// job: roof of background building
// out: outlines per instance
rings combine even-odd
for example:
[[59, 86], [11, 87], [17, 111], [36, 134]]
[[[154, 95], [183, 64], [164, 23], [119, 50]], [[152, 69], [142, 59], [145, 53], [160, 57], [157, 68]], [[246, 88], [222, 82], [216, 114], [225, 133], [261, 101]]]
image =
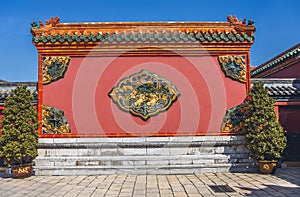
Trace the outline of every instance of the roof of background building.
[[251, 77], [261, 77], [268, 73], [272, 68], [272, 71], [273, 73], [278, 71], [282, 69], [283, 67], [285, 68], [294, 64], [299, 61], [300, 61], [300, 43], [298, 43], [298, 44], [287, 50], [275, 57], [270, 60], [251, 70]]
[[251, 83], [258, 82], [263, 82], [265, 87], [268, 91], [269, 96], [273, 98], [277, 101], [300, 101], [300, 79], [290, 79], [292, 78], [285, 79], [279, 78], [281, 79], [275, 78], [277, 79], [267, 78], [253, 78], [252, 80], [251, 78]]
[[13, 95], [12, 90], [19, 86], [21, 86], [26, 85], [28, 90], [30, 90], [34, 97], [33, 104], [37, 104], [38, 95], [37, 88], [37, 82], [9, 82], [1, 80], [0, 83], [0, 106], [3, 105], [4, 105], [5, 99], [9, 96]]

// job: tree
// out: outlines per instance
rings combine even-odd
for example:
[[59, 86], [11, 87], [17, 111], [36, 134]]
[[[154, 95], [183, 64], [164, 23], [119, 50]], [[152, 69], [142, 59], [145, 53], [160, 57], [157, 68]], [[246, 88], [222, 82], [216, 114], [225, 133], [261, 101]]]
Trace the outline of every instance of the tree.
[[285, 132], [283, 128], [278, 121], [274, 108], [274, 99], [270, 98], [266, 88], [264, 88], [263, 83], [254, 83], [252, 88], [248, 95], [244, 105], [244, 113], [245, 117], [242, 126], [242, 133], [244, 133], [246, 140], [247, 147], [252, 153], [254, 157], [258, 160], [277, 160], [281, 158], [281, 155], [286, 146], [286, 141]]
[[3, 120], [1, 121], [2, 127], [2, 135], [0, 138], [0, 157], [4, 157], [4, 163], [9, 166], [14, 165], [31, 163], [32, 161], [37, 155], [38, 132], [37, 131], [39, 124], [37, 118], [37, 111], [32, 105], [33, 97], [31, 93], [25, 85], [21, 87], [17, 87], [14, 91], [12, 89], [13, 95], [8, 97], [7, 98], [4, 105], [5, 107], [3, 111]]

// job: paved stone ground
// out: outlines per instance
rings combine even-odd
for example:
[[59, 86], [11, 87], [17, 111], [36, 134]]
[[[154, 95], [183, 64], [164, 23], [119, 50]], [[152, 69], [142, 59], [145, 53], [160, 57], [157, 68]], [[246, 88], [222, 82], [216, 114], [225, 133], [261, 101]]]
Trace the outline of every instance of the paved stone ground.
[[[300, 196], [300, 167], [292, 167], [284, 169], [278, 169], [275, 175], [266, 175], [251, 173], [212, 173], [200, 174], [178, 175], [112, 175], [90, 176], [34, 176], [24, 179], [19, 179], [5, 178], [2, 173], [0, 180], [0, 197], [18, 197], [35, 196], [42, 197], [51, 196], [58, 197], [62, 196], [67, 197], [73, 197], [77, 196], [84, 197], [92, 196], [99, 197], [101, 196], [114, 197], [118, 196], [123, 197], [129, 196], [172, 197], [183, 197], [188, 196], [192, 197], [205, 196], [293, 196]], [[236, 192], [220, 193], [215, 193], [208, 187], [211, 185], [228, 185], [233, 188]]]

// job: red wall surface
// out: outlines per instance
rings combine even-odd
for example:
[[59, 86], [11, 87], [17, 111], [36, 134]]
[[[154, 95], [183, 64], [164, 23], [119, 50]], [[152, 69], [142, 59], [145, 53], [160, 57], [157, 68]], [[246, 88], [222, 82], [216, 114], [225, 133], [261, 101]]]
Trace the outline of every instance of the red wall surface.
[[279, 109], [279, 120], [281, 124], [288, 133], [299, 133], [300, 135], [300, 129], [299, 125], [300, 117], [300, 106], [280, 106]]
[[[224, 74], [221, 69], [216, 56], [183, 57], [179, 56], [145, 57], [147, 56], [135, 57], [119, 57], [72, 57], [67, 71], [64, 78], [47, 85], [43, 85], [42, 94], [42, 103], [63, 110], [71, 129], [71, 134], [102, 136], [159, 136], [192, 135], [221, 134], [220, 129], [226, 110], [241, 103], [246, 95], [246, 84], [235, 81], [229, 78], [225, 78]], [[121, 79], [130, 75], [141, 71], [143, 69], [147, 70], [160, 76], [165, 78], [175, 85], [181, 94], [177, 101], [173, 104], [169, 110], [149, 119], [145, 122], [138, 117], [135, 117], [126, 112], [121, 111], [112, 101], [108, 96], [109, 92]]]

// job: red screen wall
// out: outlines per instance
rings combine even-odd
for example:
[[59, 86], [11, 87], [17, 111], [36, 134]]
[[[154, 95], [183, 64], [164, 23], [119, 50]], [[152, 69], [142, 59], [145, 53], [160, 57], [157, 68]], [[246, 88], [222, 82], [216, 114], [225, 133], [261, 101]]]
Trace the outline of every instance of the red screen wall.
[[[71, 129], [72, 134], [96, 136], [162, 136], [185, 135], [220, 134], [222, 121], [227, 109], [239, 104], [242, 102], [246, 95], [246, 84], [238, 82], [226, 77], [221, 69], [216, 56], [210, 56], [194, 56], [188, 57], [174, 56], [151, 57], [147, 56], [129, 57], [131, 56], [111, 57], [72, 57], [64, 78], [46, 85], [42, 86], [42, 103], [63, 110]], [[123, 78], [135, 73], [139, 72], [143, 69], [165, 78], [175, 85], [181, 94], [177, 101], [172, 105], [168, 111], [159, 114], [146, 121], [141, 120], [139, 117], [135, 117], [126, 112], [120, 110], [112, 101], [108, 94], [113, 87]]]

